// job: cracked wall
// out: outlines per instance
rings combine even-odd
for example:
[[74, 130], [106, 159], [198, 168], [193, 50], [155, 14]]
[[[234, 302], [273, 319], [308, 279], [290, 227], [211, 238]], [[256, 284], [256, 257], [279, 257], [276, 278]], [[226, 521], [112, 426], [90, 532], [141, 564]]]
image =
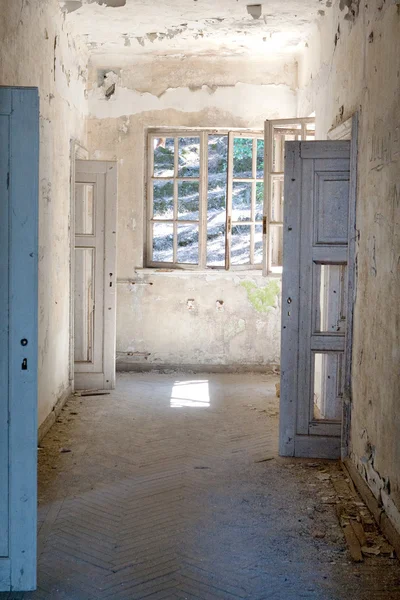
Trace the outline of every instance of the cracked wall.
[[39, 88], [40, 104], [39, 224], [39, 378], [38, 383], [39, 405], [39, 424], [46, 418], [59, 398], [69, 390], [69, 265], [70, 257], [69, 234], [70, 184], [70, 138], [84, 141], [86, 107], [85, 90], [87, 73], [86, 68], [86, 51], [79, 47], [65, 31], [58, 1], [23, 0], [18, 2], [3, 2], [0, 24], [1, 55], [0, 60], [0, 84], [7, 86], [34, 86]]
[[400, 6], [391, 0], [348, 2], [340, 0], [329, 17], [323, 18], [304, 52], [300, 65], [299, 113], [316, 112], [317, 138], [325, 138], [329, 129], [348, 118], [356, 110], [360, 110], [359, 138], [357, 217], [357, 295], [354, 318], [354, 338], [352, 378], [351, 458], [400, 532], [400, 445], [398, 441], [400, 426], [399, 400], [400, 396], [400, 314], [399, 310], [400, 278]]
[[[279, 282], [273, 280], [271, 290], [268, 279], [253, 271], [247, 273], [165, 273], [143, 272], [144, 212], [145, 135], [147, 127], [247, 127], [262, 130], [265, 118], [290, 117], [296, 113], [296, 66], [294, 62], [255, 60], [212, 56], [183, 59], [175, 58], [138, 58], [133, 64], [122, 60], [105, 63], [94, 61], [91, 67], [89, 101], [88, 139], [91, 158], [118, 161], [119, 184], [118, 201], [118, 265], [117, 355], [119, 368], [143, 368], [147, 366], [231, 366], [235, 368], [264, 368], [279, 363], [280, 347], [280, 323]], [[113, 94], [107, 99], [104, 93], [110, 82], [103, 86], [101, 78], [111, 71], [117, 75]], [[133, 285], [126, 281], [138, 278], [138, 283]], [[258, 310], [257, 297], [263, 306]], [[268, 311], [262, 303], [269, 301]], [[250, 293], [243, 285], [251, 285]]]

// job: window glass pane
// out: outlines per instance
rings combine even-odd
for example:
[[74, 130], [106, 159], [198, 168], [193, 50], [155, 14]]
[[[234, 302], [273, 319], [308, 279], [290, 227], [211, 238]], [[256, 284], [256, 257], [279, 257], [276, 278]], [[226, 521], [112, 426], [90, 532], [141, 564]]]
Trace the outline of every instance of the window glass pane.
[[328, 332], [341, 334], [345, 334], [346, 318], [346, 304], [345, 289], [346, 275], [347, 269], [346, 265], [336, 265], [332, 264], [326, 265], [319, 264], [314, 266], [317, 290], [319, 287], [319, 294], [317, 299], [316, 314], [316, 324], [315, 328], [317, 332]]
[[169, 223], [153, 223], [153, 255], [152, 260], [155, 262], [173, 262], [173, 225]]
[[75, 362], [92, 362], [94, 326], [94, 248], [75, 248], [75, 279], [74, 302], [74, 358]]
[[249, 138], [235, 137], [233, 144], [233, 178], [252, 178], [252, 166], [253, 144], [253, 139]]
[[232, 187], [232, 221], [247, 221], [251, 219], [251, 207], [252, 185], [251, 183], [233, 182]]
[[225, 237], [226, 215], [227, 162], [228, 136], [224, 135], [210, 135], [208, 138], [208, 195], [207, 218], [207, 265], [212, 266], [225, 266]]
[[273, 177], [271, 185], [272, 185], [271, 196], [271, 212], [270, 217], [271, 221], [283, 222], [283, 213], [284, 191], [284, 184], [283, 177]]
[[199, 184], [198, 180], [193, 182], [178, 182], [178, 219], [199, 221]]
[[178, 225], [177, 242], [177, 262], [179, 263], [198, 264], [199, 252], [198, 225]]
[[255, 220], [261, 220], [261, 222], [263, 218], [264, 202], [264, 183], [262, 182], [257, 182], [256, 185], [256, 192], [255, 215]]
[[174, 138], [167, 138], [157, 137], [153, 138], [154, 156], [154, 177], [169, 177], [174, 176]]
[[75, 183], [75, 232], [77, 235], [94, 234], [94, 183]]
[[343, 353], [331, 352], [333, 353], [314, 353], [314, 360], [313, 385], [313, 418], [316, 420], [333, 420], [340, 421], [342, 412], [343, 383]]
[[174, 191], [173, 180], [167, 181], [161, 180], [163, 181], [153, 181], [153, 219], [173, 219], [173, 199]]
[[236, 225], [232, 227], [231, 244], [231, 264], [235, 265], [250, 264], [250, 225]]
[[178, 167], [178, 177], [199, 177], [200, 169], [200, 137], [180, 137], [178, 141], [179, 146]]
[[264, 139], [257, 139], [257, 178], [261, 180], [264, 176]]
[[269, 230], [270, 257], [270, 267], [282, 267], [283, 238], [283, 227], [270, 225]]
[[254, 264], [257, 265], [261, 264], [263, 259], [263, 229], [262, 225], [255, 224], [254, 248]]

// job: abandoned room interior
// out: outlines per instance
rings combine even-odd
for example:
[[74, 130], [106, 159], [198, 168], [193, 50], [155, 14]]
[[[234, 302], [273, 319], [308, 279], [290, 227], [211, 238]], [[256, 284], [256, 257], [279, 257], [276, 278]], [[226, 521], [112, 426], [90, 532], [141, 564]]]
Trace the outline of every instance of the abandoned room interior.
[[400, 0], [158, 0], [2, 0], [0, 11], [0, 231], [0, 357], [0, 597], [9, 600], [179, 600], [400, 600], [400, 309]]

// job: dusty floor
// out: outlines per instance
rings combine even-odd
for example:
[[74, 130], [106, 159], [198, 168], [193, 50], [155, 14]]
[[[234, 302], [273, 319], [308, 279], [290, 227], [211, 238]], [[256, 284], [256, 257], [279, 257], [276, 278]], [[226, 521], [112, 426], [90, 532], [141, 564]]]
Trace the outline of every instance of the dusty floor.
[[400, 599], [400, 568], [397, 560], [381, 556], [367, 558], [360, 564], [351, 563], [334, 508], [336, 500], [331, 480], [343, 477], [336, 463], [279, 459], [277, 455], [278, 403], [275, 392], [276, 377], [264, 375], [184, 375], [172, 374], [120, 374], [116, 391], [112, 395], [70, 399], [57, 423], [42, 442], [39, 454], [39, 591], [25, 594], [0, 594], [1, 598], [45, 600], [155, 599], [221, 600], [225, 599], [270, 600], [387, 600]]

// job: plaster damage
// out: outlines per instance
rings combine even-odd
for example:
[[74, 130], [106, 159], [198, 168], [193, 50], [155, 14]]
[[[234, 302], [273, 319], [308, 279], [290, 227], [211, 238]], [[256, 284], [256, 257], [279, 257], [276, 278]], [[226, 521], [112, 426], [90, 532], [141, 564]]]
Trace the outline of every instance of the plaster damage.
[[351, 458], [400, 533], [400, 446], [398, 442], [400, 415], [398, 408], [400, 393], [400, 322], [398, 304], [400, 293], [400, 113], [399, 89], [400, 85], [400, 12], [395, 2], [376, 0], [369, 2], [346, 2], [339, 0], [329, 18], [324, 18], [309, 41], [299, 64], [299, 99], [298, 110], [301, 115], [316, 110], [317, 138], [325, 138], [330, 129], [359, 109], [357, 237], [357, 295], [354, 318], [354, 339], [352, 377]]
[[[91, 158], [119, 161], [118, 252], [118, 278], [124, 281], [140, 277], [143, 264], [145, 184], [142, 174], [146, 172], [145, 150], [147, 128], [159, 126], [180, 127], [246, 127], [262, 131], [265, 118], [290, 117], [296, 113], [296, 69], [294, 61], [258, 61], [246, 70], [247, 60], [242, 57], [220, 58], [186, 58], [184, 62], [171, 58], [142, 58], [130, 65], [124, 61], [109, 68], [110, 73], [118, 73], [115, 93], [107, 100], [97, 72], [107, 70], [97, 57], [90, 67], [88, 139]], [[280, 342], [280, 308], [277, 298], [279, 283], [262, 277], [261, 273], [215, 272], [201, 274], [173, 272], [167, 274], [153, 271], [151, 275], [142, 276], [154, 286], [118, 284], [117, 346], [119, 368], [135, 368], [148, 365], [225, 365], [237, 368], [274, 365], [279, 362]], [[216, 310], [216, 302], [223, 300], [223, 311]], [[280, 85], [274, 83], [278, 70]], [[138, 85], [141, 92], [131, 87]]]
[[179, 53], [186, 55], [212, 52], [219, 55], [238, 54], [265, 55], [270, 52], [292, 54], [308, 33], [311, 24], [324, 4], [321, 0], [287, 0], [284, 4], [278, 0], [269, 0], [248, 10], [248, 0], [219, 0], [217, 4], [212, 0], [203, 0], [199, 2], [176, 1], [166, 0], [158, 4], [156, 11], [153, 4], [142, 0], [127, 0], [123, 7], [110, 7], [111, 0], [103, 1], [82, 0], [81, 5], [68, 12], [68, 2], [60, 0], [60, 5], [66, 9], [66, 23], [72, 32], [84, 39], [94, 54], [105, 54], [120, 49], [124, 54], [133, 55], [152, 53]]
[[38, 86], [40, 96], [40, 160], [39, 183], [39, 417], [39, 425], [51, 411], [57, 400], [67, 392], [70, 386], [69, 371], [69, 263], [70, 257], [69, 234], [70, 199], [70, 138], [84, 142], [85, 136], [87, 61], [87, 49], [67, 33], [57, 0], [40, 1], [32, 0], [28, 2], [3, 2], [0, 24], [1, 55], [0, 60], [0, 84], [12, 86]]
[[[400, 13], [397, 1], [321, 0], [271, 0], [248, 12], [246, 0], [204, 0], [200, 3], [165, 0], [157, 5], [139, 0], [34, 0], [5, 3], [1, 23], [0, 84], [39, 86], [40, 101], [39, 362], [39, 423], [69, 387], [69, 299], [70, 139], [87, 142], [91, 158], [119, 161], [118, 279], [118, 356], [122, 364], [254, 366], [278, 363], [280, 330], [279, 281], [262, 279], [261, 273], [150, 273], [143, 268], [145, 137], [147, 127], [246, 127], [262, 129], [264, 118], [303, 116], [316, 111], [317, 138], [325, 138], [331, 128], [347, 119], [356, 110], [360, 111], [357, 226], [357, 256], [358, 282], [354, 329], [351, 443], [352, 460], [400, 532], [400, 460], [398, 399], [400, 395], [399, 348], [400, 242], [398, 232], [400, 220], [400, 104], [399, 100], [400, 70]], [[316, 15], [320, 22], [311, 30]], [[90, 74], [86, 73], [90, 53]]]

